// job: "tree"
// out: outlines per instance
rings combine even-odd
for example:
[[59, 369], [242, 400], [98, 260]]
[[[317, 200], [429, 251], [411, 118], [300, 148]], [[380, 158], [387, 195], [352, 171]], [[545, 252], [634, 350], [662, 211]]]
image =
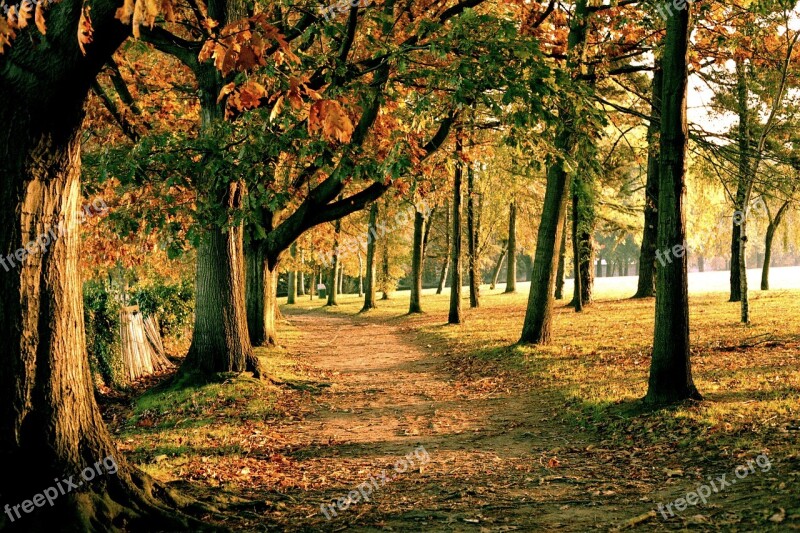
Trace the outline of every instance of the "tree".
[[419, 209], [415, 209], [414, 220], [414, 232], [412, 248], [411, 287], [411, 294], [409, 310], [409, 314], [422, 313], [421, 300], [421, 295], [423, 286], [422, 281], [424, 254], [424, 237], [426, 220], [424, 215]]
[[448, 324], [461, 324], [463, 320], [461, 304], [462, 278], [462, 189], [463, 167], [463, 142], [460, 129], [456, 132], [455, 147], [455, 163], [452, 206], [452, 243], [450, 273], [451, 286], [450, 303], [448, 319]]
[[480, 227], [480, 209], [481, 203], [475, 198], [480, 194], [476, 191], [475, 178], [475, 170], [473, 165], [469, 165], [467, 171], [467, 192], [468, 196], [467, 205], [467, 225], [470, 291], [470, 308], [478, 308], [480, 304], [480, 286], [481, 280], [479, 251], [480, 245], [479, 241]]
[[376, 265], [375, 261], [376, 249], [376, 227], [378, 219], [378, 206], [376, 201], [371, 205], [369, 218], [366, 263], [366, 269], [364, 299], [364, 304], [361, 311], [364, 312], [376, 308]]
[[701, 399], [700, 395], [693, 383], [690, 360], [687, 260], [685, 252], [685, 202], [686, 157], [688, 134], [686, 111], [687, 102], [689, 25], [691, 8], [687, 7], [674, 14], [668, 21], [662, 63], [664, 82], [662, 95], [660, 173], [658, 216], [658, 250], [674, 250], [675, 260], [658, 263], [657, 270], [656, 306], [654, 342], [650, 371], [649, 386], [645, 401], [651, 404], [667, 404], [689, 399]]
[[507, 262], [507, 272], [505, 293], [512, 293], [516, 292], [517, 259], [516, 232], [516, 218], [517, 214], [516, 207], [516, 203], [512, 202], [509, 205], [508, 243], [507, 252], [508, 259]]
[[[53, 484], [53, 478], [63, 479], [110, 457], [116, 464], [117, 472], [88, 483], [82, 492], [63, 495], [58, 504], [26, 517], [23, 528], [30, 530], [112, 530], [124, 523], [133, 528], [185, 529], [202, 527], [169, 508], [180, 504], [174, 494], [131, 466], [119, 455], [98, 410], [86, 353], [79, 265], [79, 231], [67, 231], [38, 254], [24, 258], [38, 240], [60, 222], [75, 230], [80, 202], [80, 130], [90, 86], [102, 67], [131, 31], [114, 18], [117, 4], [101, 1], [93, 3], [91, 13], [95, 28], [90, 50], [85, 55], [81, 49], [88, 43], [86, 33], [75, 39], [88, 20], [79, 2], [66, 0], [47, 12], [47, 41], [35, 33], [44, 29], [45, 21], [38, 19], [26, 28], [12, 27], [18, 34], [9, 51], [0, 56], [0, 117], [7, 131], [0, 143], [0, 177], [2, 184], [0, 247], [4, 251], [28, 249], [14, 254], [19, 264], [0, 278], [0, 331], [7, 345], [0, 367], [3, 407], [0, 416], [0, 453], [7, 468], [9, 493], [34, 494]], [[5, 22], [0, 32], [3, 49], [9, 41]], [[0, 527], [12, 527], [4, 513]]]
[[[556, 276], [559, 258], [558, 249], [564, 229], [568, 197], [572, 177], [565, 159], [573, 157], [577, 142], [577, 117], [574, 109], [568, 109], [576, 103], [562, 102], [559, 109], [560, 126], [554, 143], [555, 153], [551, 155], [547, 172], [546, 189], [533, 266], [531, 270], [531, 287], [520, 343], [547, 344], [551, 337], [551, 322]], [[569, 29], [567, 69], [574, 80], [579, 76], [584, 47], [587, 35], [589, 14], [587, 0], [578, 0]], [[576, 271], [576, 278], [581, 274]]]
[[340, 263], [340, 256], [339, 252], [341, 228], [341, 219], [337, 219], [335, 225], [332, 259], [330, 267], [330, 273], [328, 281], [328, 293], [327, 306], [338, 306], [337, 299], [339, 281], [338, 277], [341, 266]]

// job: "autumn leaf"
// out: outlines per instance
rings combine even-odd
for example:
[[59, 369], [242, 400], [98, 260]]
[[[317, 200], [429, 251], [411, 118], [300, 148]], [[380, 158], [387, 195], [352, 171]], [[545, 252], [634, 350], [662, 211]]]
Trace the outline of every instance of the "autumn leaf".
[[354, 130], [354, 126], [343, 108], [337, 101], [331, 100], [319, 100], [312, 105], [309, 112], [308, 129], [311, 134], [321, 131], [324, 137], [331, 142], [336, 141], [344, 143], [349, 141]]
[[78, 41], [81, 52], [86, 56], [85, 45], [90, 44], [93, 40], [93, 29], [90, 16], [90, 6], [85, 6], [81, 12], [78, 28]]

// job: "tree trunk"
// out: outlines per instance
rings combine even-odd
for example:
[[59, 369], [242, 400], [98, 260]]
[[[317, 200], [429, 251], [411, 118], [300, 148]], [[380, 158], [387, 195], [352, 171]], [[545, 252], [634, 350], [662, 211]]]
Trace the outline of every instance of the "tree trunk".
[[[575, 273], [574, 277], [573, 300], [571, 303], [575, 308], [576, 312], [583, 312], [583, 286], [582, 288], [583, 277], [581, 273], [582, 266], [579, 234], [580, 234], [579, 224], [580, 220], [579, 211], [580, 207], [577, 193], [573, 193], [572, 204], [572, 218], [573, 222], [572, 227], [573, 257], [573, 266]], [[566, 234], [566, 230], [562, 233]]]
[[[664, 76], [661, 129], [661, 158], [658, 215], [658, 250], [685, 250], [686, 155], [688, 135], [686, 112], [688, 75], [687, 63], [690, 9], [677, 11], [667, 22], [666, 41], [662, 64]], [[648, 392], [645, 401], [651, 404], [668, 404], [691, 398], [701, 398], [692, 380], [690, 357], [687, 258], [685, 253], [669, 262], [657, 265], [657, 279], [654, 345], [651, 363]]]
[[574, 235], [573, 254], [577, 253], [580, 258], [580, 267], [578, 271], [581, 278], [580, 282], [581, 298], [581, 309], [593, 301], [593, 286], [594, 282], [593, 269], [594, 248], [593, 235], [595, 230], [596, 218], [594, 203], [594, 193], [592, 184], [581, 176], [585, 171], [582, 164], [580, 174], [573, 178], [573, 228], [572, 232]]
[[769, 273], [774, 236], [784, 216], [790, 205], [790, 201], [786, 201], [781, 207], [777, 213], [774, 219], [770, 220], [767, 230], [765, 240], [765, 247], [764, 260], [762, 269], [761, 286], [761, 290], [765, 291], [769, 291]]
[[[551, 325], [556, 274], [559, 258], [557, 247], [561, 242], [570, 188], [570, 177], [565, 169], [563, 159], [549, 166], [547, 177], [547, 183], [541, 221], [538, 232], [537, 243], [533, 266], [531, 270], [531, 285], [527, 309], [520, 342], [528, 344], [548, 344], [551, 338]], [[568, 148], [571, 144], [570, 133], [562, 130], [557, 137], [556, 144], [559, 153], [569, 152]]]
[[[124, 529], [182, 530], [198, 528], [169, 507], [178, 504], [169, 491], [127, 464], [106, 429], [97, 405], [85, 345], [81, 275], [78, 264], [80, 241], [78, 214], [80, 203], [80, 127], [90, 83], [128, 32], [113, 19], [116, 5], [99, 2], [93, 4], [92, 15], [98, 25], [90, 57], [81, 55], [76, 40], [79, 6], [71, 3], [48, 11], [47, 45], [33, 29], [24, 30], [0, 61], [0, 120], [4, 126], [0, 148], [0, 251], [10, 270], [0, 275], [0, 334], [6, 347], [0, 355], [0, 455], [7, 479], [2, 492], [8, 506], [0, 518], [0, 529], [35, 531], [117, 531]], [[30, 515], [19, 511], [21, 500], [55, 485], [54, 479], [79, 478], [98, 463], [97, 478], [85, 482], [82, 490], [58, 495], [57, 504], [35, 509]]]
[[450, 208], [446, 201], [445, 206], [445, 251], [439, 278], [436, 294], [442, 294], [446, 284], [449, 264], [451, 259], [451, 233]]
[[358, 260], [359, 269], [358, 280], [358, 296], [359, 298], [363, 297], [364, 293], [363, 272], [363, 260], [362, 255], [360, 249], [357, 254]]
[[332, 264], [328, 281], [327, 306], [337, 306], [338, 304], [337, 300], [338, 292], [340, 259], [339, 244], [341, 229], [341, 219], [338, 219], [335, 223], [335, 228], [333, 245]]
[[338, 294], [344, 294], [344, 279], [345, 281], [344, 264], [340, 261], [339, 267], [338, 282]]
[[[564, 292], [566, 263], [566, 252], [567, 238], [566, 240], [567, 233], [566, 229], [562, 233], [561, 243], [559, 249], [559, 254], [558, 267], [556, 275], [555, 300], [563, 300], [564, 296]], [[566, 228], [567, 220], [564, 223]]]
[[517, 210], [516, 205], [513, 201], [509, 207], [509, 216], [508, 239], [506, 288], [505, 293], [512, 293], [516, 292], [517, 262], [516, 229], [516, 222]]
[[652, 119], [649, 124], [647, 133], [648, 149], [648, 156], [647, 177], [645, 191], [644, 224], [639, 263], [639, 274], [637, 290], [633, 298], [649, 298], [655, 296], [656, 273], [656, 261], [655, 257], [657, 242], [659, 189], [660, 153], [659, 133], [660, 129], [660, 111], [662, 103], [663, 81], [663, 70], [656, 64], [652, 85], [652, 98], [651, 113]]
[[371, 205], [368, 232], [368, 237], [366, 265], [366, 273], [364, 303], [362, 308], [362, 312], [376, 308], [376, 268], [375, 263], [376, 233], [376, 229], [378, 214], [378, 208], [377, 201]]
[[699, 253], [698, 258], [698, 271], [702, 273], [703, 272], [705, 272], [705, 259], [703, 255]]
[[305, 250], [301, 250], [300, 263], [300, 268], [296, 270], [297, 274], [296, 276], [297, 282], [297, 296], [305, 296], [306, 293], [305, 288], [305, 277], [303, 269], [305, 268]]
[[297, 284], [298, 272], [296, 263], [297, 259], [297, 246], [294, 242], [290, 248], [290, 253], [292, 257], [292, 268], [294, 269], [289, 272], [288, 277], [287, 289], [288, 293], [287, 300], [287, 304], [290, 305], [296, 304], [297, 290]]
[[422, 281], [423, 267], [423, 246], [425, 219], [423, 214], [415, 210], [414, 231], [412, 249], [411, 290], [409, 314], [422, 313], [421, 302], [421, 296], [423, 285]]
[[[226, 233], [220, 228], [211, 228], [206, 232], [197, 251], [195, 324], [193, 338], [188, 354], [181, 367], [182, 372], [199, 372], [203, 374], [252, 371], [258, 377], [261, 373], [259, 361], [253, 353], [251, 339], [248, 333], [248, 315], [245, 300], [245, 272], [242, 231], [240, 226], [229, 229]], [[263, 306], [255, 302], [255, 298], [263, 301], [263, 272], [265, 261], [259, 245], [249, 259], [248, 268], [252, 276], [250, 285], [257, 293], [249, 298], [252, 312], [259, 312], [263, 318]], [[240, 184], [232, 183], [227, 195], [230, 208], [239, 207], [241, 200]], [[260, 345], [267, 342], [266, 332], [256, 326], [252, 340]], [[250, 314], [254, 324], [259, 324], [259, 317]]]
[[462, 280], [462, 217], [461, 211], [463, 167], [462, 153], [463, 145], [460, 137], [461, 131], [456, 132], [455, 150], [456, 160], [454, 178], [452, 215], [452, 244], [450, 273], [451, 285], [450, 303], [448, 319], [448, 324], [461, 324], [463, 319], [462, 314], [461, 302]]
[[470, 308], [476, 308], [480, 306], [480, 286], [481, 278], [480, 274], [479, 247], [479, 207], [476, 202], [475, 181], [473, 165], [469, 165], [467, 169], [468, 182], [467, 187], [468, 200], [467, 203], [467, 222], [469, 269], [470, 297]]
[[381, 300], [389, 300], [391, 291], [390, 286], [391, 282], [390, 277], [389, 246], [389, 242], [385, 242], [382, 248], [382, 281], [383, 287]]
[[492, 281], [490, 286], [490, 290], [494, 290], [497, 285], [502, 267], [504, 261], [507, 253], [507, 241], [503, 243], [502, 249], [492, 273]]

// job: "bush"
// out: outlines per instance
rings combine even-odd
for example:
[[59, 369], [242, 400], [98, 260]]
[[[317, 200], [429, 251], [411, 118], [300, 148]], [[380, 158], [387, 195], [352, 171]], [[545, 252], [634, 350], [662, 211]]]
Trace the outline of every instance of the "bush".
[[118, 298], [110, 292], [108, 286], [100, 280], [90, 280], [85, 283], [83, 288], [84, 304], [84, 315], [86, 335], [86, 344], [91, 368], [94, 375], [100, 375], [104, 384], [110, 386], [124, 383], [119, 332], [119, 318], [120, 306]]
[[159, 323], [162, 337], [168, 338], [179, 339], [184, 335], [191, 323], [194, 311], [194, 288], [191, 282], [187, 280], [177, 283], [169, 283], [159, 280], [146, 285], [135, 287], [131, 292], [131, 305], [139, 305], [140, 309], [145, 316], [157, 316]]

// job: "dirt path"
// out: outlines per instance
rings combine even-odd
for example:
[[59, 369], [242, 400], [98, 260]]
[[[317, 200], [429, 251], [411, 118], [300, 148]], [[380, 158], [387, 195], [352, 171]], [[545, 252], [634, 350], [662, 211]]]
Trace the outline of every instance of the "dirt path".
[[[609, 471], [596, 483], [587, 475], [586, 464], [571, 465], [574, 453], [587, 447], [551, 422], [556, 407], [523, 391], [507, 391], [495, 383], [460, 383], [445, 371], [441, 358], [408, 342], [395, 326], [317, 313], [292, 312], [286, 317], [302, 334], [302, 340], [289, 347], [294, 355], [319, 373], [320, 379], [330, 384], [314, 394], [315, 410], [301, 421], [277, 429], [290, 440], [294, 458], [302, 461], [311, 485], [285, 513], [279, 528], [369, 531], [383, 528], [396, 531], [531, 531], [558, 527], [576, 531], [598, 526], [606, 528], [629, 514], [601, 504], [621, 495], [618, 482], [613, 489], [605, 484]], [[343, 511], [335, 502], [360, 485], [370, 502], [360, 501]], [[319, 506], [329, 501], [328, 520]]]
[[[653, 512], [659, 502], [668, 502], [692, 489], [698, 482], [689, 476], [673, 478], [660, 458], [675, 464], [675, 449], [639, 449], [635, 437], [623, 448], [574, 434], [556, 421], [564, 400], [543, 391], [547, 388], [505, 383], [500, 379], [460, 380], [447, 371], [446, 360], [434, 347], [413, 345], [413, 333], [399, 322], [379, 323], [363, 317], [338, 316], [314, 311], [288, 310], [287, 319], [302, 335], [286, 347], [314, 380], [301, 403], [312, 407], [297, 420], [281, 422], [274, 429], [284, 438], [279, 450], [291, 459], [292, 475], [306, 480], [305, 489], [284, 491], [276, 504], [274, 491], [267, 495], [270, 523], [265, 530], [322, 531], [565, 531], [610, 530], [624, 523], [649, 531], [690, 527], [701, 530], [720, 530], [720, 522], [709, 521], [709, 516], [752, 507], [745, 482], [717, 498], [708, 509], [692, 508], [667, 523]], [[357, 503], [345, 504], [350, 493]]]

